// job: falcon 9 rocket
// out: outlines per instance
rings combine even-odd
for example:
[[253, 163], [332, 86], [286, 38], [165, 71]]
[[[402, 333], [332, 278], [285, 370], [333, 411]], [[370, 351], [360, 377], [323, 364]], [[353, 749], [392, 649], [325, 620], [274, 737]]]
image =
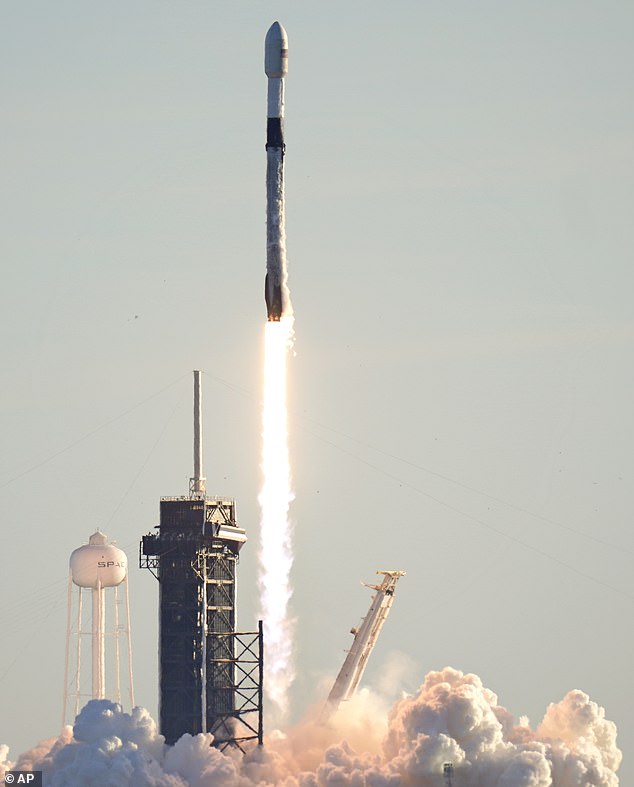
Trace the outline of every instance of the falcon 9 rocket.
[[266, 143], [267, 161], [266, 182], [267, 204], [267, 269], [265, 281], [265, 297], [267, 309], [267, 320], [272, 321], [279, 321], [283, 314], [288, 313], [290, 306], [286, 281], [287, 277], [285, 251], [284, 204], [284, 155], [285, 151], [283, 121], [284, 117], [284, 81], [288, 68], [288, 42], [286, 30], [276, 21], [268, 30], [265, 41], [265, 72], [268, 78], [267, 123], [267, 138]]

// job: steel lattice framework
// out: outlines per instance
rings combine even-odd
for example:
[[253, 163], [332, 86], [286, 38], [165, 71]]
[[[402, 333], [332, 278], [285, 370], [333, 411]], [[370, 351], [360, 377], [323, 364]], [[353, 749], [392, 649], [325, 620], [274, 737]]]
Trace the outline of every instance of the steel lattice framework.
[[259, 621], [258, 632], [233, 632], [217, 633], [214, 638], [215, 647], [210, 658], [210, 663], [216, 667], [219, 674], [226, 668], [233, 679], [234, 709], [230, 714], [223, 715], [218, 711], [216, 727], [210, 730], [215, 735], [215, 744], [223, 750], [228, 746], [237, 746], [244, 751], [243, 745], [249, 741], [257, 741], [260, 746], [263, 742], [263, 697], [262, 693], [263, 659], [263, 640], [262, 621]]

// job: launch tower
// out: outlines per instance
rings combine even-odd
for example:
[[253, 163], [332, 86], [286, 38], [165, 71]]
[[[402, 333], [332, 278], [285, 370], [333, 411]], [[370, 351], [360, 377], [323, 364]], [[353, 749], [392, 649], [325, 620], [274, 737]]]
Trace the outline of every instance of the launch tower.
[[238, 633], [235, 628], [236, 570], [240, 550], [246, 540], [246, 533], [236, 522], [235, 501], [229, 497], [207, 497], [202, 467], [201, 412], [201, 374], [194, 371], [194, 476], [190, 481], [189, 496], [160, 498], [160, 523], [154, 532], [143, 537], [140, 546], [140, 567], [150, 569], [159, 581], [159, 701], [160, 731], [171, 745], [184, 733], [212, 732], [220, 747], [249, 739], [262, 739], [262, 631]]

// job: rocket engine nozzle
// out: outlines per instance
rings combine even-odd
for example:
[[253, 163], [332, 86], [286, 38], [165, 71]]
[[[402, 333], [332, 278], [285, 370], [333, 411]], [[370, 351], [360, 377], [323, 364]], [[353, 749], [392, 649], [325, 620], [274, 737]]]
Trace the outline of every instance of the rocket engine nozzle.
[[265, 279], [265, 298], [267, 309], [267, 321], [280, 321], [283, 309], [282, 289], [280, 285], [271, 283], [267, 272]]

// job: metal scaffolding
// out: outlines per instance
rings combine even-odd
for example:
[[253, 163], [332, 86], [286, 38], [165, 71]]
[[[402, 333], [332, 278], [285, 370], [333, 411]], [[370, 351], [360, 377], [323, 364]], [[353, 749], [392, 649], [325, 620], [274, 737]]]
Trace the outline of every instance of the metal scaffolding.
[[232, 688], [234, 699], [234, 707], [231, 713], [223, 714], [216, 710], [216, 726], [208, 731], [214, 734], [216, 746], [223, 750], [229, 746], [236, 746], [244, 751], [243, 745], [249, 741], [256, 741], [261, 746], [263, 742], [263, 637], [262, 621], [258, 621], [258, 632], [218, 632], [214, 638], [209, 663], [215, 667], [220, 675], [224, 668], [233, 678]]

